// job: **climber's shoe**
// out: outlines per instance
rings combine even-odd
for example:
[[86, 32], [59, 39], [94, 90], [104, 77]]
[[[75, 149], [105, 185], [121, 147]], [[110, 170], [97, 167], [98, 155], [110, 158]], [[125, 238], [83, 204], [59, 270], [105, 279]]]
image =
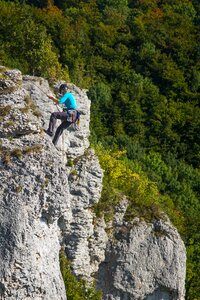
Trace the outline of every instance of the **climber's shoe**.
[[53, 135], [53, 133], [47, 130], [44, 130], [46, 134], [48, 134], [51, 138]]

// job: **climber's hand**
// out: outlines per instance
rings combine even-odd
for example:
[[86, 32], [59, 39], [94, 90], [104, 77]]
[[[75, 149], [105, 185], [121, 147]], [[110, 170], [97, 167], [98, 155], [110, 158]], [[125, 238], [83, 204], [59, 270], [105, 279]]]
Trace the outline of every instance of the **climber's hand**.
[[59, 103], [58, 99], [54, 98], [53, 96], [47, 95], [49, 99], [53, 100], [57, 105]]

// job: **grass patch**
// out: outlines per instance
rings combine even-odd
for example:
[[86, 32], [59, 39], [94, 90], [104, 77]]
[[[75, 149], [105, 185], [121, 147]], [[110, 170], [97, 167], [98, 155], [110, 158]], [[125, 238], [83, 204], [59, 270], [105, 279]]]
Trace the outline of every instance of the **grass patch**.
[[14, 158], [21, 159], [24, 155], [35, 154], [41, 152], [43, 148], [43, 145], [39, 144], [36, 144], [29, 147], [23, 148], [25, 149], [16, 148], [12, 150], [5, 149], [0, 146], [0, 152], [2, 159], [4, 165], [10, 165], [12, 160], [12, 157], [16, 157]]
[[76, 170], [74, 168], [70, 173], [71, 176], [78, 176], [78, 174]]
[[9, 114], [11, 110], [11, 106], [9, 105], [5, 106], [0, 106], [0, 117], [4, 117], [8, 115]]
[[41, 117], [42, 115], [38, 108], [35, 104], [32, 99], [29, 95], [26, 95], [24, 99], [25, 103], [25, 107], [21, 108], [20, 111], [24, 113], [26, 113], [31, 110], [34, 116], [35, 115], [37, 117]]
[[6, 67], [2, 66], [0, 66], [0, 73], [4, 72], [8, 70]]
[[22, 190], [22, 186], [18, 185], [20, 186], [16, 186], [15, 189], [16, 193], [20, 193]]
[[71, 167], [75, 166], [74, 165], [74, 163], [72, 159], [68, 159], [66, 166]]
[[19, 159], [21, 159], [23, 154], [22, 150], [18, 148], [15, 149], [11, 151], [11, 156], [15, 157]]
[[80, 161], [85, 158], [89, 159], [87, 158], [89, 158], [91, 154], [89, 150], [90, 149], [86, 149], [84, 152], [84, 154], [77, 157], [72, 161], [73, 165], [77, 165], [79, 161]]
[[49, 179], [47, 175], [45, 175], [45, 178], [41, 186], [42, 190], [43, 189], [47, 187], [49, 183]]
[[5, 128], [13, 127], [15, 124], [13, 120], [10, 120], [8, 121], [3, 124], [4, 129]]
[[86, 282], [85, 280], [81, 279], [78, 280], [72, 273], [71, 268], [71, 264], [70, 260], [67, 259], [65, 255], [64, 249], [61, 249], [59, 257], [60, 261], [60, 267], [62, 275], [66, 290], [66, 295], [68, 300], [101, 300], [102, 298], [101, 292], [95, 290], [95, 287], [89, 287]]
[[11, 154], [8, 150], [4, 150], [6, 151], [1, 152], [2, 160], [3, 164], [8, 166], [9, 165], [11, 164]]
[[9, 78], [7, 75], [0, 73], [0, 80], [5, 80]]
[[42, 151], [43, 147], [44, 146], [40, 144], [36, 144], [29, 147], [25, 147], [27, 148], [23, 149], [23, 154], [25, 154], [38, 153]]

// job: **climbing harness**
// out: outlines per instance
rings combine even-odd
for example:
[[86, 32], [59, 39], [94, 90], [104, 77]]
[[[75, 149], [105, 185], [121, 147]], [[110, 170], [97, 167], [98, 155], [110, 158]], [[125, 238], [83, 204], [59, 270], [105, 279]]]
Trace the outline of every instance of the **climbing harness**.
[[67, 121], [71, 123], [72, 123], [74, 129], [77, 130], [79, 129], [80, 125], [80, 115], [81, 115], [80, 111], [79, 111], [76, 109], [71, 109], [63, 108], [63, 111], [66, 112], [67, 112]]

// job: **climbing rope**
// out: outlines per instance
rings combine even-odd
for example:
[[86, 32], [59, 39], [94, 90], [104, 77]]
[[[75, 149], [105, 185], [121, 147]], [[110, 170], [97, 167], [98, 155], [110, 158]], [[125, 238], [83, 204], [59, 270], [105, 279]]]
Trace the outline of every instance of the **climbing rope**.
[[[48, 94], [45, 92], [37, 85], [32, 82], [32, 86], [33, 85], [39, 89], [41, 92], [42, 90], [42, 93], [46, 95], [48, 98]], [[58, 111], [60, 112], [62, 110], [60, 110], [58, 105], [55, 103], [56, 106]]]

